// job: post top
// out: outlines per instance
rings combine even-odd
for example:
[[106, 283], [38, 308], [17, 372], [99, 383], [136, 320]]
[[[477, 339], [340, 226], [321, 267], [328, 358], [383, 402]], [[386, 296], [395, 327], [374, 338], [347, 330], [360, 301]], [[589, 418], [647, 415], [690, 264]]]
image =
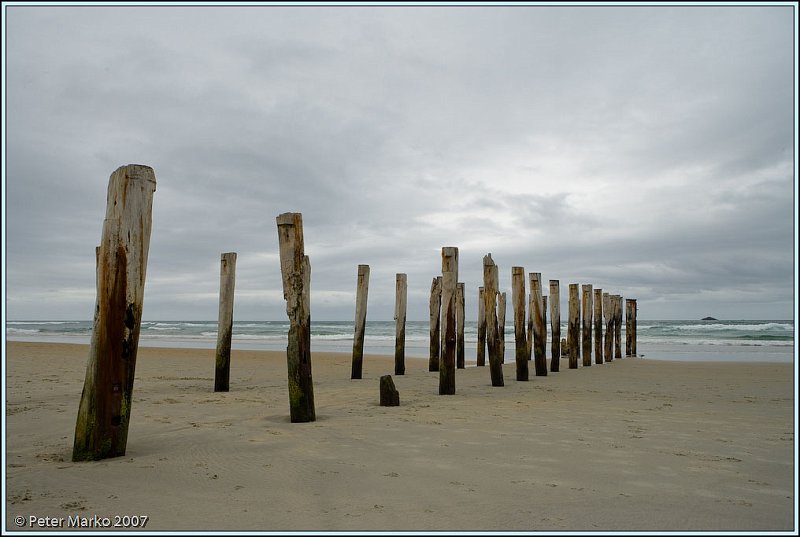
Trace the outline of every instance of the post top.
[[290, 212], [279, 214], [276, 218], [277, 225], [294, 225], [298, 222], [302, 223], [302, 213]]

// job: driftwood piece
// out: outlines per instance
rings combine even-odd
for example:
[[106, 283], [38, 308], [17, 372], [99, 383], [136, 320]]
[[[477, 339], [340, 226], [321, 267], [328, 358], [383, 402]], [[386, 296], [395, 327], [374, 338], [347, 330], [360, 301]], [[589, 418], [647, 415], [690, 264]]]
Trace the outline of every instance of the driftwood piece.
[[380, 406], [399, 406], [400, 402], [399, 399], [399, 393], [396, 388], [391, 375], [385, 375], [380, 377]]
[[442, 289], [441, 310], [443, 341], [439, 371], [439, 395], [455, 395], [455, 379], [457, 340], [456, 328], [458, 268], [458, 247], [442, 247]]
[[407, 308], [407, 275], [403, 273], [396, 273], [396, 296], [394, 318], [396, 326], [395, 351], [395, 375], [404, 375], [405, 371], [405, 339]]
[[302, 213], [284, 213], [276, 217], [278, 231], [280, 258], [284, 298], [287, 302], [286, 309], [290, 324], [287, 349], [288, 385], [291, 423], [315, 422], [315, 413], [311, 357], [310, 316], [310, 292], [311, 270], [309, 258], [304, 253]]
[[514, 319], [515, 346], [516, 378], [517, 381], [529, 381], [529, 369], [528, 365], [529, 357], [527, 336], [526, 329], [526, 300], [525, 277], [524, 267], [512, 267], [512, 307]]
[[362, 379], [363, 353], [367, 309], [369, 278], [370, 269], [369, 265], [361, 264], [358, 267], [355, 320], [354, 339], [353, 345], [351, 375], [351, 379]]
[[237, 254], [233, 252], [221, 253], [220, 268], [220, 292], [219, 301], [218, 334], [215, 358], [215, 377], [214, 392], [229, 392], [230, 366], [230, 359], [232, 336], [235, 278], [235, 271]]
[[73, 461], [96, 460], [124, 455], [126, 450], [139, 337], [147, 262], [152, 223], [152, 202], [157, 180], [151, 167], [140, 165], [121, 166], [111, 174], [108, 185], [106, 211], [100, 246], [96, 250], [96, 303], [89, 355], [76, 423], [72, 457]]

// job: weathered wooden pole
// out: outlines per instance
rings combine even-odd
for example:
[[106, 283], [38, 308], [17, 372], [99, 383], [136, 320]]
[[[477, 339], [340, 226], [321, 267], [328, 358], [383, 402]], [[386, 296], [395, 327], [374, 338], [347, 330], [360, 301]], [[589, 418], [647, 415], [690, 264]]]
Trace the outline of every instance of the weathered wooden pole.
[[592, 296], [592, 284], [584, 284], [582, 287], [582, 350], [583, 366], [592, 366], [592, 315], [593, 311]]
[[310, 314], [310, 289], [311, 269], [309, 259], [304, 253], [304, 244], [302, 218], [301, 213], [283, 213], [276, 218], [278, 231], [280, 259], [284, 298], [287, 302], [286, 311], [290, 322], [287, 351], [288, 383], [291, 422], [315, 422], [315, 413], [311, 359]]
[[548, 306], [548, 296], [543, 294], [542, 299], [541, 311], [542, 313], [542, 324], [545, 326], [542, 341], [542, 346], [544, 350], [544, 358], [546, 362], [547, 335], [547, 326], [548, 322], [547, 318]]
[[609, 293], [605, 292], [602, 294], [603, 300], [603, 312], [606, 326], [605, 327], [604, 352], [604, 362], [610, 362], [613, 360], [613, 347], [614, 325], [614, 317], [612, 309], [612, 301]]
[[632, 308], [633, 319], [632, 326], [633, 333], [632, 342], [632, 352], [633, 356], [637, 356], [637, 349], [638, 327], [637, 319], [638, 315], [638, 310], [637, 299], [633, 299]]
[[236, 259], [238, 255], [234, 252], [221, 254], [218, 334], [216, 350], [214, 392], [229, 392], [230, 364], [230, 359], [232, 336], [233, 314]]
[[430, 324], [430, 339], [429, 372], [435, 372], [439, 371], [440, 355], [440, 340], [441, 336], [440, 329], [441, 314], [440, 316], [441, 304], [442, 276], [433, 277], [429, 306]]
[[528, 360], [532, 360], [533, 356], [534, 338], [534, 313], [535, 309], [534, 305], [533, 282], [533, 273], [529, 273], [529, 284], [530, 292], [527, 298], [527, 308], [528, 313], [527, 318], [526, 343], [527, 344], [526, 355]]
[[478, 312], [478, 319], [477, 323], [478, 327], [477, 344], [477, 362], [476, 364], [479, 368], [485, 366], [485, 359], [487, 343], [486, 338], [487, 329], [485, 299], [485, 291], [484, 287], [479, 287]]
[[572, 369], [578, 368], [578, 359], [580, 351], [580, 312], [579, 289], [578, 284], [569, 284], [568, 339], [568, 346], [569, 368]]
[[625, 313], [626, 331], [625, 356], [628, 357], [633, 356], [632, 351], [632, 341], [633, 335], [632, 323], [633, 319], [632, 308], [633, 299], [625, 299]]
[[551, 333], [551, 372], [559, 372], [561, 352], [560, 315], [560, 307], [559, 280], [549, 280], [550, 293]]
[[545, 297], [542, 296], [541, 283], [541, 273], [529, 273], [531, 294], [529, 313], [530, 320], [533, 322], [533, 354], [536, 376], [547, 376], [546, 348], [546, 306]]
[[465, 325], [465, 284], [461, 282], [457, 283], [456, 300], [457, 309], [456, 314], [457, 349], [456, 360], [456, 369], [465, 369], [464, 329]]
[[126, 450], [143, 301], [145, 279], [151, 231], [153, 194], [156, 189], [156, 177], [151, 167], [140, 165], [121, 166], [110, 175], [107, 192], [107, 205], [100, 246], [96, 248], [96, 303], [89, 355], [76, 423], [72, 461], [96, 460], [124, 455]]
[[458, 270], [458, 247], [442, 247], [442, 254], [442, 330], [444, 337], [439, 370], [439, 395], [450, 395], [455, 394], [455, 381], [457, 334], [457, 292]]
[[498, 319], [498, 334], [500, 349], [500, 357], [501, 363], [504, 363], [505, 355], [505, 325], [507, 306], [507, 301], [506, 292], [498, 293], [498, 303], [497, 305], [498, 309], [497, 313]]
[[529, 381], [529, 376], [528, 360], [529, 359], [526, 329], [526, 303], [525, 272], [523, 267], [512, 267], [512, 306], [514, 318], [516, 373], [516, 381]]
[[351, 374], [351, 379], [362, 379], [363, 351], [367, 310], [368, 293], [369, 277], [370, 269], [369, 265], [358, 265], [357, 287], [354, 337]]
[[623, 316], [622, 311], [622, 297], [619, 295], [614, 295], [614, 321], [615, 325], [614, 340], [614, 344], [615, 358], [622, 359], [621, 340], [621, 332]]
[[492, 386], [504, 386], [503, 373], [502, 369], [503, 363], [502, 349], [500, 345], [497, 312], [498, 289], [499, 285], [498, 268], [492, 259], [490, 253], [483, 257], [484, 298], [486, 323], [487, 328], [486, 333]]
[[407, 302], [407, 275], [404, 273], [396, 273], [396, 297], [394, 317], [396, 325], [395, 360], [395, 375], [404, 375], [405, 371], [405, 338], [406, 324]]
[[602, 328], [603, 322], [603, 294], [602, 289], [593, 289], [594, 297], [594, 344], [595, 364], [603, 364], [603, 345], [602, 338], [603, 332]]

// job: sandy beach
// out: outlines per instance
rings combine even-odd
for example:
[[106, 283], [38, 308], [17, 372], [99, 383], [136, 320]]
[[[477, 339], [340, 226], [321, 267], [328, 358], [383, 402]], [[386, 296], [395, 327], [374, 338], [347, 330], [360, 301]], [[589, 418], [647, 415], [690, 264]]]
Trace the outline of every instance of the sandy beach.
[[[145, 530], [340, 531], [555, 531], [631, 530], [648, 531], [790, 531], [795, 528], [794, 465], [794, 397], [793, 364], [703, 363], [655, 361], [633, 357], [571, 371], [562, 359], [561, 372], [517, 383], [513, 362], [504, 365], [505, 387], [491, 387], [488, 367], [456, 371], [456, 396], [438, 396], [438, 374], [427, 372], [427, 359], [407, 359], [406, 376], [392, 376], [400, 393], [400, 407], [379, 407], [378, 378], [393, 373], [393, 357], [365, 355], [363, 380], [350, 380], [350, 355], [315, 352], [313, 362], [317, 422], [302, 424], [289, 423], [285, 353], [233, 350], [230, 393], [213, 393], [214, 350], [140, 348], [126, 456], [92, 463], [71, 463], [72, 441], [88, 351], [85, 345], [7, 342], [6, 532], [30, 528], [30, 516], [64, 520], [58, 530], [68, 530], [69, 517], [148, 516]], [[24, 516], [23, 529], [14, 521]]]

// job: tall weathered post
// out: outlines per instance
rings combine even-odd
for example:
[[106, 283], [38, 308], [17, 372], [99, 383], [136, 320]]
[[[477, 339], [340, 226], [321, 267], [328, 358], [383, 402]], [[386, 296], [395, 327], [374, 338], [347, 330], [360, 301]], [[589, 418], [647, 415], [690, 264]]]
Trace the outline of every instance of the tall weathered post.
[[477, 362], [476, 364], [479, 368], [485, 366], [485, 359], [487, 343], [486, 338], [487, 326], [485, 300], [485, 291], [484, 287], [479, 287], [478, 310], [478, 315], [477, 328], [478, 332], [477, 339]]
[[498, 325], [497, 310], [498, 289], [499, 285], [498, 268], [492, 259], [491, 254], [487, 254], [483, 259], [484, 302], [487, 331], [487, 340], [492, 386], [504, 386], [503, 374], [502, 370], [503, 362], [502, 350], [500, 344]]
[[439, 395], [450, 395], [455, 394], [455, 381], [457, 334], [457, 291], [458, 269], [458, 247], [442, 247], [442, 254], [442, 330], [444, 337], [439, 374]]
[[498, 293], [497, 313], [498, 321], [498, 334], [500, 349], [500, 357], [501, 363], [504, 363], [505, 355], [505, 326], [507, 307], [507, 301], [506, 292]]
[[96, 302], [88, 362], [77, 416], [72, 457], [73, 461], [96, 460], [125, 455], [143, 302], [145, 279], [152, 221], [152, 202], [157, 180], [151, 167], [140, 165], [120, 166], [110, 175], [107, 192], [107, 205], [100, 246], [96, 248]]
[[615, 358], [622, 359], [621, 342], [621, 331], [623, 315], [622, 312], [622, 297], [619, 295], [614, 295], [614, 321], [615, 325], [614, 340], [614, 344]]
[[465, 369], [464, 329], [465, 325], [465, 284], [462, 282], [457, 283], [456, 300], [457, 309], [456, 312], [456, 330], [457, 334], [456, 369]]
[[356, 300], [355, 323], [353, 350], [352, 356], [351, 379], [362, 379], [363, 351], [367, 310], [368, 290], [370, 269], [369, 265], [358, 265], [357, 287]]
[[229, 392], [230, 360], [232, 334], [235, 276], [235, 270], [237, 254], [233, 252], [221, 254], [220, 271], [220, 291], [219, 304], [218, 333], [215, 362], [215, 377], [214, 392]]
[[429, 306], [430, 326], [430, 339], [429, 372], [435, 372], [439, 371], [440, 355], [440, 340], [441, 336], [440, 331], [441, 314], [440, 316], [441, 304], [442, 276], [433, 277]]
[[311, 363], [310, 310], [310, 291], [311, 269], [309, 259], [304, 253], [304, 244], [302, 218], [301, 213], [283, 213], [276, 218], [278, 231], [280, 258], [284, 298], [287, 302], [286, 310], [290, 323], [287, 350], [288, 385], [291, 422], [315, 422], [315, 412]]
[[632, 352], [633, 356], [637, 356], [637, 341], [638, 323], [637, 325], [638, 310], [637, 299], [632, 299], [632, 313], [633, 317], [632, 328], [633, 333], [632, 340]]
[[568, 346], [569, 368], [572, 369], [578, 368], [578, 360], [580, 345], [580, 312], [579, 291], [578, 284], [569, 284]]
[[550, 280], [549, 285], [550, 289], [551, 331], [551, 372], [559, 372], [561, 350], [560, 317], [560, 305], [559, 280]]
[[602, 338], [603, 332], [602, 328], [603, 320], [603, 294], [602, 289], [593, 289], [594, 297], [594, 344], [595, 364], [603, 364], [603, 345]]
[[628, 357], [633, 356], [632, 351], [632, 343], [633, 335], [632, 323], [633, 319], [632, 308], [633, 299], [625, 299], [625, 313], [626, 331], [625, 356]]
[[396, 273], [396, 298], [394, 316], [396, 327], [395, 358], [395, 375], [404, 375], [405, 371], [405, 338], [406, 324], [407, 302], [407, 275], [404, 273]]
[[612, 308], [612, 301], [609, 293], [605, 292], [602, 294], [603, 300], [603, 312], [606, 326], [605, 327], [604, 352], [604, 362], [610, 362], [613, 360], [613, 348], [614, 326], [614, 316]]
[[529, 313], [530, 319], [533, 323], [533, 354], [536, 376], [547, 376], [546, 348], [546, 306], [545, 300], [542, 294], [540, 273], [530, 273], [530, 304]]
[[523, 267], [512, 267], [512, 304], [514, 319], [515, 340], [516, 378], [517, 381], [529, 381], [529, 373], [528, 362], [529, 358], [527, 337], [526, 330], [526, 303], [525, 272]]
[[592, 296], [592, 284], [584, 284], [582, 287], [582, 350], [583, 366], [592, 366], [592, 315], [593, 311]]

